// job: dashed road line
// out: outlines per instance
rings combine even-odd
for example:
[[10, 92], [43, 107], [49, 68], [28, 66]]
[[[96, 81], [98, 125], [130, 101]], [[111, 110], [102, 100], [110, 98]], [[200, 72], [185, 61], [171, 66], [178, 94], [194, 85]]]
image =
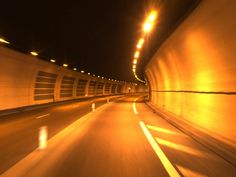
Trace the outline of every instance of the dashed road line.
[[50, 115], [50, 113], [36, 117], [36, 119], [40, 119], [46, 117]]

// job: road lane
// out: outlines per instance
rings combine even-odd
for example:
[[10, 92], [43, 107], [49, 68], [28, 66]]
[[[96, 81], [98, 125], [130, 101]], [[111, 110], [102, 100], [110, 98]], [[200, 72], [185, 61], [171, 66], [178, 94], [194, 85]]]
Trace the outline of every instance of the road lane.
[[[63, 129], [72, 123], [80, 117], [90, 112], [91, 110], [91, 105], [94, 101], [97, 107], [101, 106], [101, 105], [106, 103], [106, 98], [97, 98], [95, 99], [91, 99], [84, 101], [78, 101], [61, 104], [32, 110], [22, 112], [10, 115], [0, 117], [0, 155], [0, 174], [2, 173], [21, 159], [38, 147], [38, 140], [39, 128], [43, 126], [47, 126], [49, 131], [48, 137], [50, 138]], [[110, 97], [110, 99], [114, 99], [116, 97]]]
[[199, 176], [211, 176], [222, 177], [235, 176], [236, 172], [236, 168], [213, 152], [211, 151], [203, 145], [197, 142], [192, 138], [184, 133], [156, 114], [151, 111], [149, 107], [145, 104], [141, 103], [136, 103], [136, 107], [139, 113], [136, 117], [139, 121], [143, 121], [146, 126], [160, 147], [167, 157], [171, 162], [179, 171], [183, 176], [188, 176], [192, 177]]

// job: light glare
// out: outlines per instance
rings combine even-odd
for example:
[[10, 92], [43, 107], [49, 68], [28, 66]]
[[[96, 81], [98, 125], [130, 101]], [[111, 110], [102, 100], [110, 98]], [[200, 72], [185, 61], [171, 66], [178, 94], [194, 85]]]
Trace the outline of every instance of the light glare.
[[34, 56], [38, 56], [38, 53], [34, 51], [31, 51], [30, 54]]
[[140, 52], [138, 51], [136, 51], [134, 57], [134, 58], [138, 58], [140, 54]]
[[2, 38], [0, 38], [0, 41], [1, 43], [10, 44], [10, 43]]
[[148, 19], [150, 22], [154, 22], [157, 16], [157, 11], [153, 10], [153, 12], [152, 10], [148, 18]]
[[50, 62], [55, 63], [56, 61], [57, 60], [51, 59], [50, 58]]

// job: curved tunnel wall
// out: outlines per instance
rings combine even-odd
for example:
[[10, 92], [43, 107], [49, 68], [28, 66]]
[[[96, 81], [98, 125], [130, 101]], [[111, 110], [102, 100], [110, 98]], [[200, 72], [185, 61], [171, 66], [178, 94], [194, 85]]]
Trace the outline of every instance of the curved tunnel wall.
[[26, 106], [73, 99], [96, 96], [129, 93], [129, 87], [132, 93], [139, 92], [135, 84], [123, 82], [116, 82], [96, 77], [94, 77], [67, 69], [45, 61], [38, 59], [32, 56], [20, 53], [4, 47], [0, 47], [0, 110], [16, 108]]
[[236, 146], [236, 133], [235, 129], [236, 121], [236, 113], [235, 109], [236, 97], [236, 35], [235, 31], [236, 27], [236, 23], [235, 19], [236, 15], [236, 1], [232, 0], [227, 1], [221, 0], [214, 1], [210, 0], [204, 0], [198, 6], [172, 34], [163, 44], [158, 50], [145, 68], [145, 73], [150, 85], [151, 101], [154, 106], [159, 109], [167, 112], [209, 134], [235, 148]]

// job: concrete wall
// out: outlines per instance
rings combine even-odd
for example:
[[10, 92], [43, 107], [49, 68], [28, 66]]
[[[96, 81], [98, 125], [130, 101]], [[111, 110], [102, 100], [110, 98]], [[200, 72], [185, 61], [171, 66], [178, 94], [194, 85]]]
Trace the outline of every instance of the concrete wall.
[[236, 121], [236, 51], [236, 35], [235, 31], [236, 27], [236, 1], [232, 0], [219, 0], [215, 1], [211, 0], [204, 0], [199, 5], [163, 44], [150, 61], [146, 67], [145, 71], [150, 85], [151, 101], [155, 107], [171, 114], [182, 120], [232, 147], [236, 148], [236, 133], [235, 129]]
[[0, 49], [0, 110], [16, 108], [26, 106], [46, 103], [58, 101], [69, 100], [84, 97], [102, 95], [108, 95], [124, 93], [128, 93], [128, 87], [132, 87], [134, 84], [122, 82], [115, 82], [108, 80], [90, 76], [88, 75], [73, 71], [39, 59], [30, 55], [23, 54], [1, 46]]

